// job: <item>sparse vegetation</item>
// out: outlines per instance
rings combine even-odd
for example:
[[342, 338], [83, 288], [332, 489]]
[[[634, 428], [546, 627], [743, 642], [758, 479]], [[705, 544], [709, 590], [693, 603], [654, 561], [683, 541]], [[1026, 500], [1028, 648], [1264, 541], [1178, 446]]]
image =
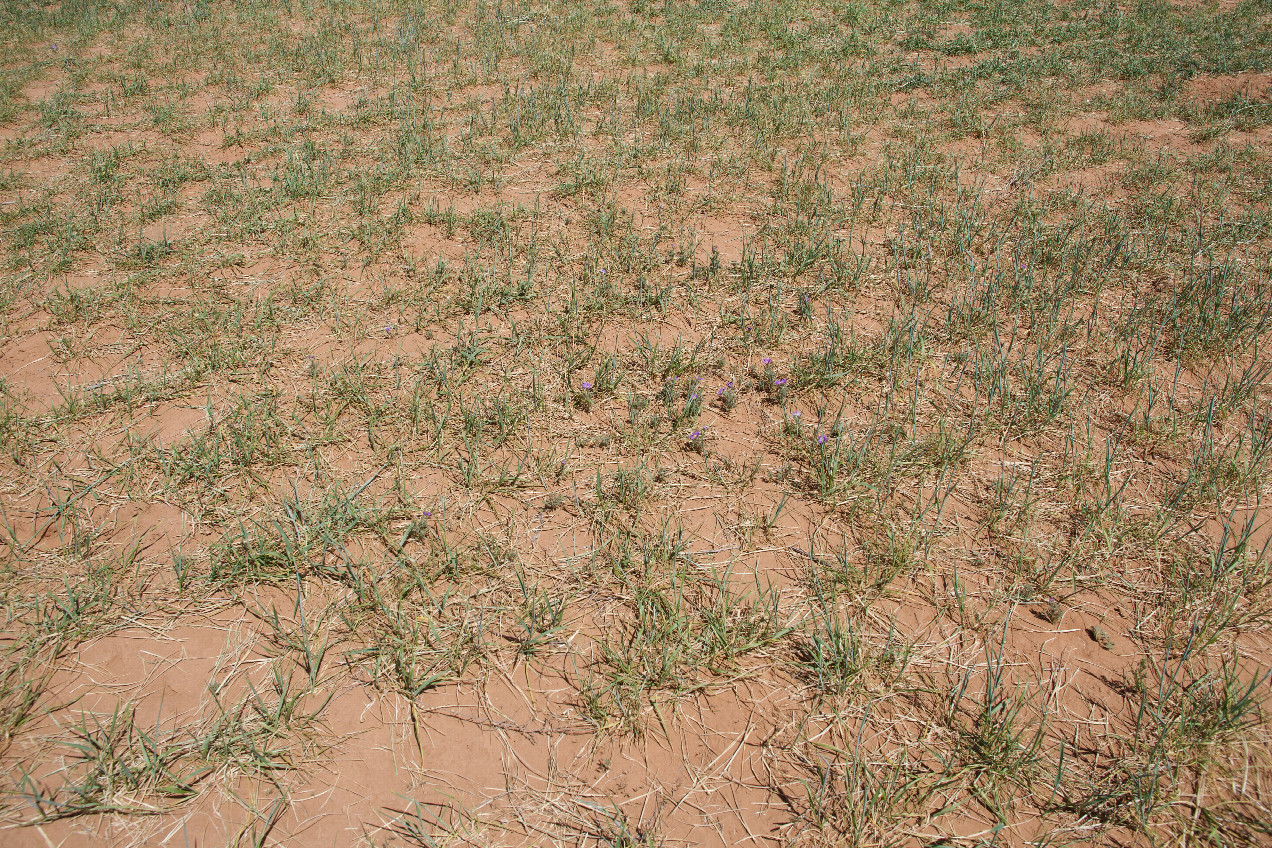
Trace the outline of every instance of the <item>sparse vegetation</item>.
[[1272, 10], [1264, 0], [1130, 3], [430, 0], [112, 2], [0, 3], [0, 844], [151, 845], [1254, 845], [1272, 841], [1272, 518], [1261, 505], [1272, 489]]

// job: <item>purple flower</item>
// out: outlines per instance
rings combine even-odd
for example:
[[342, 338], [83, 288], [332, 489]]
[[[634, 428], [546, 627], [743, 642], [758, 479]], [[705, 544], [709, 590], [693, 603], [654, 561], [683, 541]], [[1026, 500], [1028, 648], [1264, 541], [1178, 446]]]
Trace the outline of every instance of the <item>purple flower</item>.
[[774, 386], [780, 386], [784, 385], [788, 382], [786, 378], [780, 378], [775, 380], [774, 381]]
[[801, 411], [796, 410], [791, 413], [792, 417], [796, 418], [800, 418], [802, 415]]
[[432, 516], [432, 512], [428, 510], [424, 510], [422, 514], [423, 519], [424, 518], [429, 518]]
[[607, 274], [607, 269], [603, 268], [601, 268], [597, 271], [601, 274]]
[[723, 395], [725, 391], [725, 387], [720, 387], [722, 388], [718, 389], [717, 395], [718, 397]]
[[593, 387], [593, 383], [585, 381], [581, 383], [582, 390], [586, 391], [590, 391]]
[[817, 442], [820, 446], [826, 444], [829, 439], [829, 435], [823, 434], [818, 437]]
[[768, 365], [772, 362], [771, 358], [767, 357], [762, 360], [762, 364], [764, 365]]
[[689, 440], [693, 440], [698, 438], [701, 432], [700, 430], [694, 430], [690, 435]]

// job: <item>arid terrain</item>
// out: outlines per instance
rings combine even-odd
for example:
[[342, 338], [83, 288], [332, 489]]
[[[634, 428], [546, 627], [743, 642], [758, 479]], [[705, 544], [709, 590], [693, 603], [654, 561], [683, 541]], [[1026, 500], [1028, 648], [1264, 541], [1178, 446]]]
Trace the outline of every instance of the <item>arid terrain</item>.
[[1222, 846], [1272, 844], [1272, 514], [1260, 504], [1272, 494], [1272, 3], [1099, 0], [597, 0], [0, 0], [0, 846], [80, 846]]

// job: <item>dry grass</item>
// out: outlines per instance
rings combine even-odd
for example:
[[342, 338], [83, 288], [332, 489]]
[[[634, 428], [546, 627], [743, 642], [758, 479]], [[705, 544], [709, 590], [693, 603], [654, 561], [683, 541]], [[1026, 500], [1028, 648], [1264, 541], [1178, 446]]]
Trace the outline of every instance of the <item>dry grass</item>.
[[1268, 707], [1272, 578], [1266, 497], [1272, 468], [1272, 15], [1267, 4], [690, 2], [104, 2], [0, 3], [0, 711], [0, 843], [7, 845], [861, 845], [1266, 844], [1272, 837]]

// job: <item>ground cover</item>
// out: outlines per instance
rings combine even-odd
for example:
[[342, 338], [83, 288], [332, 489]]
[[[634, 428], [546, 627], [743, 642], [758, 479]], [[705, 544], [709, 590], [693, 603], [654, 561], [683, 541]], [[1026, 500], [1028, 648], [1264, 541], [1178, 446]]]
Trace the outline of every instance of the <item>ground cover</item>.
[[1228, 2], [538, 2], [71, 0], [0, 5], [0, 845], [1240, 845], [1271, 841], [1272, 521], [1263, 507], [1272, 464], [1272, 5]]

